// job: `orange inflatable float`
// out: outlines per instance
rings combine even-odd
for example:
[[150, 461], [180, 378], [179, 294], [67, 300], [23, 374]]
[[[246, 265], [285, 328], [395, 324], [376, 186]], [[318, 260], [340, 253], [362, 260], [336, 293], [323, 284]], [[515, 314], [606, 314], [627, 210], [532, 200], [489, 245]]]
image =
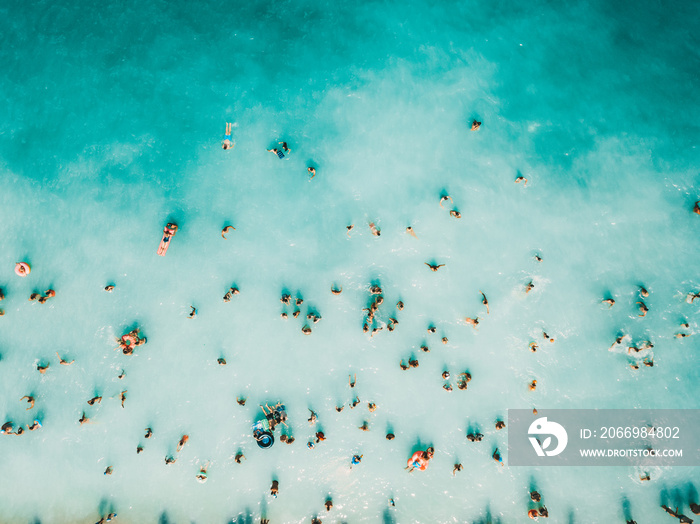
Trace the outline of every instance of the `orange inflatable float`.
[[25, 277], [30, 274], [31, 270], [31, 267], [25, 262], [17, 262], [15, 268], [15, 272], [18, 276], [23, 277]]
[[408, 461], [406, 469], [409, 469], [409, 472], [414, 469], [418, 469], [422, 471], [426, 470], [428, 466], [430, 459], [432, 459], [434, 454], [434, 449], [431, 447], [424, 451], [420, 450], [415, 452]]

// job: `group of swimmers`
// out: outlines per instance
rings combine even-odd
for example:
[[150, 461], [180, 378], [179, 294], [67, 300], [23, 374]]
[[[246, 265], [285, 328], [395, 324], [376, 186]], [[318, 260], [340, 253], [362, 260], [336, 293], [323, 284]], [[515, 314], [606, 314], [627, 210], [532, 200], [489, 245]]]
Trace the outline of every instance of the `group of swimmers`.
[[[367, 309], [362, 331], [373, 334], [382, 330], [384, 326], [373, 326], [384, 300], [382, 290], [378, 285], [370, 287], [371, 300]], [[125, 355], [132, 354], [135, 347], [146, 343], [146, 337], [140, 337], [137, 328], [118, 339], [119, 345]], [[267, 412], [263, 406], [263, 411], [272, 429], [279, 424], [286, 424], [286, 413], [281, 414], [278, 403], [273, 409], [266, 405]], [[434, 449], [430, 447], [419, 455], [406, 469], [411, 471], [427, 464], [434, 457]], [[296, 319], [300, 314], [299, 306], [304, 302], [298, 297], [293, 304], [290, 295], [283, 295], [281, 300], [284, 305], [290, 306], [294, 305], [292, 316]], [[545, 505], [528, 510], [528, 517], [535, 520], [540, 517], [548, 517], [548, 511]], [[42, 295], [34, 292], [29, 298], [43, 304], [56, 295], [53, 290], [48, 290]], [[467, 371], [458, 375], [457, 385], [458, 389], [466, 389], [471, 376]], [[282, 158], [291, 152], [286, 142], [280, 142], [281, 150], [276, 148], [267, 150]], [[231, 124], [227, 123], [225, 140], [222, 144], [223, 149], [230, 149], [234, 146], [231, 134]], [[21, 435], [23, 431], [22, 426], [14, 433], [12, 422], [3, 424], [0, 433]], [[649, 341], [629, 347], [628, 352], [649, 349], [654, 346]], [[407, 365], [400, 361], [400, 369], [407, 370], [418, 365], [418, 361], [410, 357]], [[232, 286], [224, 296], [224, 302], [230, 301], [233, 295], [239, 294], [238, 287]], [[400, 322], [392, 315], [386, 325], [387, 331], [393, 331]], [[478, 433], [468, 433], [467, 440], [474, 442], [480, 442], [485, 435]], [[196, 479], [201, 482], [206, 481], [208, 464], [200, 469]], [[669, 508], [662, 506], [668, 513], [684, 522], [693, 522]], [[432, 272], [436, 272], [446, 265], [432, 262], [424, 262]], [[480, 321], [479, 317], [466, 317], [466, 323], [476, 329]], [[273, 480], [270, 492], [275, 498], [279, 492], [279, 480]], [[641, 318], [647, 314], [648, 308], [642, 299], [638, 303]], [[355, 453], [351, 460], [350, 467], [361, 463], [363, 455]], [[326, 440], [325, 434], [320, 430], [315, 432], [315, 444]], [[374, 236], [380, 236], [381, 230], [373, 223], [369, 223], [370, 230]], [[491, 457], [502, 466], [503, 460], [497, 448]], [[316, 323], [322, 318], [314, 313], [309, 313], [306, 318]], [[177, 447], [179, 453], [189, 437], [184, 434]], [[294, 442], [294, 437], [283, 434], [280, 440], [290, 443]], [[28, 395], [21, 398], [31, 404], [28, 410], [34, 406], [34, 398]], [[100, 402], [102, 397], [96, 396], [88, 401], [89, 406]], [[342, 287], [334, 287], [330, 288], [333, 295], [339, 295], [342, 291]], [[488, 299], [481, 293], [487, 316], [489, 312]], [[535, 491], [530, 494], [533, 502], [540, 502], [539, 494]], [[535, 287], [531, 280], [525, 287], [526, 295]], [[462, 464], [454, 464], [453, 475], [463, 469]], [[42, 425], [36, 420], [28, 429], [33, 431]], [[461, 218], [458, 210], [454, 209], [449, 212], [452, 217]], [[496, 430], [504, 428], [506, 424], [500, 420], [496, 422]], [[165, 464], [173, 464], [176, 459], [169, 455], [165, 460]], [[117, 515], [112, 513], [99, 522], [108, 522]], [[406, 232], [417, 238], [416, 234], [412, 227], [408, 225]], [[450, 378], [450, 371], [444, 370], [441, 377], [445, 380]], [[349, 405], [354, 409], [360, 402], [358, 396]], [[615, 302], [611, 297], [602, 301], [612, 307]], [[474, 120], [471, 130], [478, 130], [481, 123]], [[401, 300], [395, 305], [398, 311], [403, 310], [404, 304]], [[441, 197], [440, 206], [448, 199], [454, 203], [449, 195]], [[315, 423], [317, 415], [311, 410], [310, 423]], [[528, 180], [523, 177], [517, 177], [516, 183], [523, 182], [525, 186]], [[236, 457], [237, 464], [246, 457], [239, 452]], [[311, 334], [311, 329], [306, 324], [302, 330], [305, 334]], [[376, 409], [376, 404], [370, 402], [368, 405], [370, 413]], [[308, 167], [308, 172], [314, 177], [316, 173], [315, 167]], [[326, 508], [329, 512], [333, 502], [329, 498], [326, 502]], [[691, 510], [696, 514], [700, 512], [700, 507], [691, 505]], [[689, 295], [689, 301], [700, 298], [700, 294]], [[648, 296], [648, 292], [642, 287], [640, 291], [643, 298]], [[529, 346], [533, 352], [537, 350], [537, 344], [533, 342]], [[644, 365], [653, 367], [653, 358], [649, 361], [645, 360]], [[145, 438], [149, 439], [153, 432], [148, 427]], [[533, 380], [530, 385], [531, 391], [536, 388], [537, 381]], [[452, 386], [447, 383], [442, 387], [449, 391], [453, 390]], [[368, 431], [368, 422], [359, 427], [364, 431]], [[395, 438], [394, 434], [390, 432], [385, 436], [389, 440]], [[196, 309], [193, 305], [190, 318], [196, 316]], [[621, 337], [613, 346], [622, 344], [625, 337]], [[105, 471], [106, 476], [113, 472], [110, 465]], [[229, 231], [232, 226], [227, 226], [222, 232], [222, 236]], [[553, 342], [553, 338], [544, 333], [544, 339]], [[43, 373], [48, 369], [48, 364], [38, 369]], [[61, 364], [68, 365], [73, 362], [66, 362], [59, 356]], [[428, 327], [429, 333], [435, 333], [435, 327]], [[104, 289], [110, 292], [115, 288], [111, 285]], [[137, 448], [137, 454], [144, 450], [140, 444]], [[123, 408], [126, 390], [121, 395]], [[425, 344], [421, 349], [425, 352], [430, 351]], [[238, 399], [239, 404], [245, 405], [245, 399]], [[89, 421], [84, 414], [81, 423]], [[447, 344], [447, 337], [442, 337], [442, 343]], [[348, 235], [354, 226], [350, 225], [347, 229]], [[694, 211], [700, 214], [697, 202]], [[335, 408], [339, 412], [343, 410], [343, 406]], [[281, 317], [288, 318], [286, 310]], [[681, 333], [678, 339], [689, 335]], [[355, 386], [355, 380], [351, 380], [351, 387]], [[0, 290], [0, 300], [5, 297]], [[681, 327], [688, 328], [686, 323]], [[266, 518], [260, 522], [267, 522]]]
[[116, 339], [118, 343], [118, 347], [114, 349], [122, 349], [123, 354], [127, 355], [131, 355], [136, 347], [143, 345], [147, 342], [147, 337], [140, 337], [140, 328], [136, 328]]
[[[281, 303], [285, 306], [292, 306], [292, 311], [291, 316], [296, 319], [300, 316], [301, 312], [300, 308], [304, 302], [304, 300], [298, 293], [296, 298], [292, 299], [291, 295], [287, 293], [283, 293], [280, 299]], [[312, 335], [312, 330], [308, 323], [310, 322], [316, 324], [322, 319], [321, 315], [313, 308], [309, 307], [307, 312], [306, 319], [308, 322], [304, 323], [301, 329], [302, 333], [306, 335]], [[281, 314], [281, 318], [285, 320], [289, 318], [289, 314], [285, 309]]]
[[[692, 524], [694, 520], [679, 512], [677, 506], [674, 510], [669, 507], [665, 505], [659, 506], [667, 513], [671, 516], [678, 519], [681, 524]], [[691, 502], [689, 505], [692, 512], [697, 515], [700, 515], [700, 506], [696, 503]], [[633, 524], [637, 524], [633, 521], [628, 521], [628, 524], [631, 522]]]

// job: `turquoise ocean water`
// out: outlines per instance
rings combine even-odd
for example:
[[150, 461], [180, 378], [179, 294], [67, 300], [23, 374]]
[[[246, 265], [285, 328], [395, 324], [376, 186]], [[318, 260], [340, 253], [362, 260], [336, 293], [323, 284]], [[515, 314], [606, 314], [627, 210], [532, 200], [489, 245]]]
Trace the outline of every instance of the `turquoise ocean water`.
[[[650, 482], [640, 482], [638, 468], [499, 468], [490, 457], [495, 447], [505, 450], [507, 432], [492, 427], [511, 408], [698, 408], [698, 335], [676, 340], [681, 321], [698, 331], [700, 305], [685, 303], [688, 291], [700, 291], [698, 272], [700, 218], [691, 211], [699, 197], [698, 4], [690, 2], [585, 2], [569, 5], [546, 2], [365, 2], [191, 3], [155, 2], [6, 2], [0, 5], [0, 104], [0, 286], [7, 297], [0, 304], [0, 416], [18, 425], [42, 418], [40, 431], [0, 438], [0, 522], [90, 523], [115, 510], [120, 522], [257, 522], [262, 514], [274, 522], [308, 522], [316, 514], [326, 522], [526, 522], [530, 483], [537, 483], [554, 523], [669, 522], [658, 504], [686, 507], [700, 483], [698, 468], [655, 468]], [[260, 451], [249, 434], [261, 403], [285, 402], [296, 443]], [[626, 351], [607, 351], [619, 331], [654, 342], [654, 367], [632, 371]], [[362, 333], [363, 312], [373, 282], [385, 291], [379, 320], [397, 316], [395, 332]], [[138, 324], [149, 341], [129, 357], [114, 350], [114, 338]], [[405, 462], [418, 444], [433, 444], [437, 454], [426, 472], [405, 474]], [[443, 391], [441, 371], [472, 373], [468, 391]], [[304, 297], [300, 318], [280, 319], [282, 292]], [[166, 258], [155, 255], [166, 222], [180, 225]], [[317, 429], [306, 421], [312, 408], [327, 439], [310, 450], [305, 445]], [[648, 316], [639, 319], [635, 304], [640, 283], [650, 291]], [[309, 307], [323, 316], [308, 338], [300, 332]], [[286, 140], [293, 151], [284, 162], [264, 150]], [[163, 463], [184, 433], [191, 438], [172, 466]], [[233, 122], [234, 150], [220, 149], [225, 122]], [[32, 273], [22, 280], [12, 270], [20, 259], [31, 263]], [[50, 288], [58, 295], [42, 305], [26, 298]], [[486, 435], [478, 445], [464, 439], [470, 425]], [[398, 362], [414, 355], [421, 367], [401, 372]], [[228, 304], [221, 298], [232, 284], [241, 290]], [[209, 480], [201, 485], [194, 476], [207, 463]], [[278, 499], [268, 495], [273, 477], [281, 483]], [[23, 394], [36, 397], [35, 409], [26, 412]], [[441, 195], [450, 194], [455, 206], [439, 208]], [[474, 315], [482, 319], [477, 331], [463, 322]], [[618, 301], [611, 310], [599, 301], [608, 294]], [[219, 231], [227, 224], [237, 227], [223, 241]], [[349, 469], [352, 454], [363, 454], [362, 464]], [[479, 291], [487, 294], [491, 312], [486, 316]], [[369, 221], [382, 229], [378, 238], [369, 233]], [[484, 123], [476, 133], [468, 130], [474, 118]], [[434, 274], [423, 263], [447, 264]], [[355, 390], [348, 387], [348, 374], [358, 374]], [[330, 513], [322, 506], [327, 495], [335, 502]], [[309, 182], [306, 167], [314, 165], [318, 174]], [[237, 465], [233, 457], [241, 450], [248, 459]], [[528, 351], [529, 341], [541, 343], [538, 353]], [[55, 352], [75, 364], [60, 366]], [[363, 402], [350, 410], [354, 393]], [[84, 410], [91, 424], [77, 423]], [[557, 340], [545, 344], [543, 329]], [[455, 461], [465, 470], [452, 477]], [[102, 404], [85, 404], [98, 394]]]

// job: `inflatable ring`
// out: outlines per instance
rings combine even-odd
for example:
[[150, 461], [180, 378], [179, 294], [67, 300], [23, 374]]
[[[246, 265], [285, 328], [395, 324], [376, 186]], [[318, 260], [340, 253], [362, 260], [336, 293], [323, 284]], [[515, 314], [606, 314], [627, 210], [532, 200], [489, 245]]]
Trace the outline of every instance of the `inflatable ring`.
[[17, 262], [15, 268], [15, 272], [18, 276], [23, 277], [25, 277], [30, 274], [31, 270], [31, 267], [25, 262]]
[[122, 342], [128, 346], [132, 345], [136, 345], [137, 341], [138, 343], [138, 338], [134, 336], [131, 334], [126, 334], [121, 337]]
[[265, 449], [270, 448], [274, 443], [274, 438], [273, 434], [267, 431], [263, 431], [255, 437], [257, 444], [260, 448]]
[[426, 470], [428, 465], [428, 461], [423, 456], [424, 451], [419, 450], [414, 453], [407, 463], [407, 466], [418, 469], [422, 471]]

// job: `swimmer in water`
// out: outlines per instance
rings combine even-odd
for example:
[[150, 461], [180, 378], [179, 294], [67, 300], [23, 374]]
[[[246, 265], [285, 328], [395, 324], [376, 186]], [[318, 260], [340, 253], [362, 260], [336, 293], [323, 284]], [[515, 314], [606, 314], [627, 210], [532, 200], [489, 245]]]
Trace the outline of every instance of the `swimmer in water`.
[[615, 300], [612, 298], [606, 298], [608, 299], [603, 299], [602, 302], [604, 304], [608, 304], [610, 309], [615, 304]]
[[125, 390], [120, 393], [121, 407], [124, 408], [124, 403], [126, 399], [126, 394], [128, 390]]
[[456, 472], [462, 471], [463, 467], [461, 463], [456, 463], [453, 468], [453, 476], [457, 475], [456, 474]]
[[84, 411], [83, 410], [81, 418], [79, 420], [80, 425], [91, 422], [90, 421], [90, 420], [86, 415]]
[[281, 141], [277, 143], [282, 146], [283, 151], [288, 154], [291, 152], [291, 149], [289, 148], [287, 143], [283, 141]]
[[645, 317], [648, 311], [648, 307], [644, 304], [644, 302], [639, 301], [635, 303], [638, 304], [639, 304], [639, 308], [640, 312], [639, 317]]
[[468, 373], [461, 373], [458, 377], [457, 385], [459, 390], [466, 390], [468, 387], [468, 383], [471, 379], [471, 375]]
[[342, 286], [338, 287], [340, 288], [332, 287], [331, 289], [331, 293], [334, 295], [340, 295], [342, 292]]
[[242, 460], [246, 459], [245, 455], [241, 452], [239, 452], [235, 455], [234, 459], [237, 464], [241, 464], [241, 460]]
[[406, 233], [411, 235], [412, 236], [417, 239], [418, 238], [415, 232], [411, 226], [408, 226], [406, 229]]
[[168, 465], [175, 463], [177, 459], [174, 458], [170, 456], [166, 456], [165, 459], [165, 464]]
[[358, 396], [357, 395], [350, 405], [351, 409], [354, 409], [360, 402], [360, 400]]
[[46, 365], [40, 365], [42, 364], [37, 365], [37, 369], [41, 374], [45, 374], [48, 369], [50, 366], [51, 365], [47, 363]]
[[204, 465], [206, 466], [201, 467], [199, 472], [196, 476], [196, 479], [201, 483], [203, 483], [207, 481], [207, 472], [209, 464], [208, 463]]
[[26, 399], [29, 405], [29, 407], [25, 409], [28, 410], [29, 410], [33, 408], [35, 404], [35, 398], [32, 396], [24, 396], [19, 400], [21, 401]]
[[310, 175], [311, 173], [311, 178], [310, 176], [309, 180], [313, 179], [316, 175], [316, 169], [313, 167], [308, 167], [307, 170]]
[[458, 211], [456, 210], [452, 210], [449, 212], [450, 216], [451, 216], [455, 218], [461, 218], [461, 213]]
[[499, 452], [498, 448], [497, 447], [492, 456], [493, 459], [502, 466], [504, 465], [502, 457]]
[[359, 464], [361, 462], [363, 455], [355, 455], [352, 457], [350, 469], [351, 468], [352, 470], [352, 466], [355, 465]]
[[518, 183], [523, 182], [523, 187], [526, 187], [528, 181], [525, 177], [521, 176], [519, 176], [515, 179], [515, 183]]
[[405, 364], [404, 363], [402, 359], [400, 362], [400, 368], [403, 370], [408, 370], [409, 368], [409, 366]]
[[191, 311], [189, 315], [188, 316], [189, 319], [193, 319], [196, 315], [197, 313], [197, 309], [193, 306], [189, 306], [191, 307]]
[[368, 404], [368, 409], [371, 413], [372, 412], [376, 411], [377, 407], [376, 403], [370, 402]]
[[73, 359], [69, 362], [63, 359], [57, 351], [56, 353], [59, 359], [59, 363], [62, 365], [70, 365], [75, 362], [74, 361]]
[[317, 415], [314, 411], [309, 408], [307, 408], [310, 412], [310, 416], [308, 420], [308, 421], [312, 426], [317, 420]]
[[404, 308], [404, 303], [402, 301], [398, 301], [396, 305], [397, 309], [400, 311], [402, 311]]
[[331, 499], [329, 497], [325, 502], [324, 504], [328, 512], [329, 511], [330, 511], [333, 506], [333, 503]]
[[102, 397], [100, 396], [96, 396], [87, 401], [88, 405], [93, 405], [96, 403], [101, 403]]
[[649, 292], [648, 291], [644, 286], [640, 286], [639, 293], [640, 291], [640, 295], [644, 298], [646, 298], [649, 296]]
[[362, 425], [358, 428], [361, 429], [363, 431], [369, 431], [368, 421], [364, 421]]
[[176, 449], [177, 452], [179, 452], [183, 449], [185, 444], [186, 444], [189, 439], [189, 436], [185, 434], [181, 438]]
[[501, 420], [497, 420], [495, 424], [495, 425], [496, 430], [500, 430], [504, 428], [505, 428], [505, 422]]
[[396, 436], [392, 433], [390, 432], [386, 434], [386, 439], [389, 440], [393, 440], [395, 437]]
[[232, 140], [232, 123], [225, 123], [225, 135], [224, 139], [222, 143], [222, 148], [225, 150], [233, 148], [234, 144]]
[[354, 379], [352, 375], [349, 375], [349, 384], [350, 388], [354, 388], [356, 384], [356, 373], [354, 377]]
[[487, 315], [490, 313], [489, 308], [489, 304], [487, 298], [483, 292], [481, 291], [478, 292], [482, 295], [482, 304], [486, 306], [487, 311]]
[[474, 119], [471, 126], [471, 131], [475, 131], [479, 129], [482, 123]]
[[527, 294], [535, 287], [532, 280], [527, 285], [525, 289], [525, 293]]
[[445, 196], [442, 196], [439, 203], [440, 207], [444, 208], [443, 203], [448, 200], [454, 205], [453, 199], [448, 195], [443, 195]]
[[697, 201], [694, 206], [693, 211], [695, 213], [699, 215], [700, 215], [700, 205], [699, 207], [700, 201]]
[[238, 405], [243, 406], [245, 406], [247, 399], [248, 398], [242, 397], [238, 397], [237, 400]]
[[225, 366], [227, 364], [225, 358], [221, 357], [217, 359], [217, 363], [222, 366]]
[[538, 348], [538, 346], [536, 342], [530, 342], [529, 347], [532, 352], [536, 352]]
[[153, 434], [152, 429], [149, 427], [145, 429], [146, 433], [145, 432], [144, 438], [149, 439], [150, 439]]
[[227, 225], [222, 229], [221, 234], [222, 238], [226, 239], [225, 233], [226, 234], [231, 230], [236, 230], [235, 227], [231, 226], [232, 225]]
[[479, 318], [477, 317], [473, 318], [467, 317], [466, 316], [465, 321], [467, 325], [472, 325], [474, 329], [476, 329], [479, 323]]
[[369, 225], [369, 227], [373, 235], [379, 237], [381, 233], [381, 230], [375, 226], [376, 225], [372, 222], [370, 222]]
[[270, 494], [274, 497], [276, 498], [279, 492], [279, 483], [277, 480], [273, 480], [272, 483], [270, 490]]
[[428, 266], [433, 272], [437, 272], [440, 268], [445, 266], [445, 264], [436, 265], [425, 262], [424, 264]]
[[529, 385], [529, 390], [532, 391], [536, 390], [537, 382], [537, 380], [532, 380], [532, 381]]
[[614, 343], [613, 343], [609, 349], [610, 350], [611, 350], [616, 346], [621, 345], [622, 342], [629, 336], [625, 334], [621, 334], [616, 337], [616, 339]]
[[104, 290], [108, 292], [112, 292], [115, 288], [115, 286], [110, 284], [105, 287]]
[[311, 329], [308, 325], [304, 325], [304, 326], [301, 331], [302, 331], [303, 334], [308, 335], [312, 334], [312, 330]]
[[346, 233], [349, 238], [350, 236], [350, 232], [354, 227], [354, 225], [352, 224], [347, 226], [346, 227]]
[[409, 358], [408, 363], [409, 366], [413, 368], [415, 368], [419, 367], [419, 363], [418, 360], [411, 358]]

